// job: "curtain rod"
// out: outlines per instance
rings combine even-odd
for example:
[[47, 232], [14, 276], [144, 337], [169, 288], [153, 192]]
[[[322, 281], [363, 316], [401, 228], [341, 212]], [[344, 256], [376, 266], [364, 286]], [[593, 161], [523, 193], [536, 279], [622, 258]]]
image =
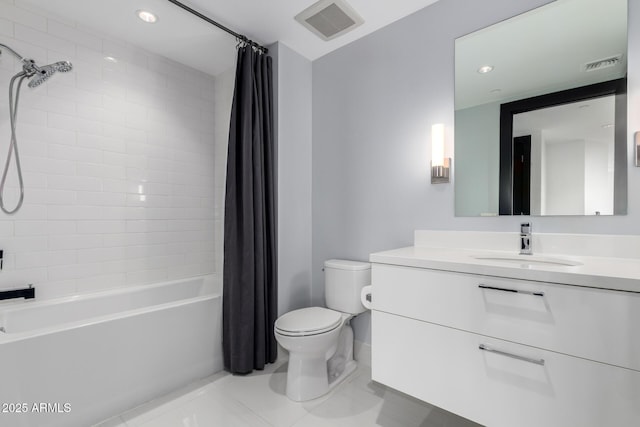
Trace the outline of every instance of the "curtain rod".
[[264, 54], [268, 53], [268, 49], [265, 47], [249, 39], [245, 36], [236, 32], [221, 24], [208, 17], [186, 5], [176, 0], [168, 0], [168, 1], [190, 13], [211, 24], [235, 37], [237, 39], [255, 48], [261, 50]]

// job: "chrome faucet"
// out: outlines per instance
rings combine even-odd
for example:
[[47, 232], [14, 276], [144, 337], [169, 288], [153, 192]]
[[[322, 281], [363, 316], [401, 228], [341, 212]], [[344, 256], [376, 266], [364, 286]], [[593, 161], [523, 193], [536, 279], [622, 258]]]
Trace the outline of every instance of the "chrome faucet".
[[521, 223], [520, 238], [520, 255], [532, 255], [532, 249], [531, 232], [532, 228], [530, 223]]

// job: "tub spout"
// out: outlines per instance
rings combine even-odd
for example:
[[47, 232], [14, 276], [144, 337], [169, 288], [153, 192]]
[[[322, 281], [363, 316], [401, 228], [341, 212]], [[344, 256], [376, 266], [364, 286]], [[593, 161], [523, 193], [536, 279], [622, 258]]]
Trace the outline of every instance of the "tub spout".
[[20, 298], [31, 299], [35, 298], [35, 288], [30, 284], [28, 288], [24, 288], [4, 291], [0, 291], [0, 300]]

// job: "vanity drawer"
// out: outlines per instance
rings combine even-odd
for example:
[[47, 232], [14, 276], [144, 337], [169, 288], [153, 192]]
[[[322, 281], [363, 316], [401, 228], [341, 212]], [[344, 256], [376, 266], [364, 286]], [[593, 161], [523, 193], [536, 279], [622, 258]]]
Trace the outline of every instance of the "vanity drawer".
[[[372, 299], [373, 309], [468, 331], [628, 368], [640, 370], [640, 335], [637, 325], [640, 325], [640, 294], [634, 293], [545, 283], [415, 268], [374, 264], [372, 272]], [[510, 291], [525, 291], [520, 293]]]
[[[372, 376], [374, 380], [489, 427], [569, 427], [640, 426], [640, 373], [634, 371], [530, 347], [377, 311], [372, 312]], [[488, 348], [532, 359], [528, 361], [478, 349], [482, 344]], [[545, 364], [532, 363], [541, 359]]]

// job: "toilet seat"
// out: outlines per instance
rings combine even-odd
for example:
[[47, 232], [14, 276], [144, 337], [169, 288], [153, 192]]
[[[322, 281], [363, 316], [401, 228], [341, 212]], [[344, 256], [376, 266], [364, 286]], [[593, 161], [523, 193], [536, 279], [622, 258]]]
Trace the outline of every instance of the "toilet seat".
[[330, 309], [319, 307], [311, 307], [292, 311], [281, 316], [275, 321], [275, 331], [281, 335], [293, 337], [317, 335], [329, 332], [341, 326], [343, 317], [341, 313]]

